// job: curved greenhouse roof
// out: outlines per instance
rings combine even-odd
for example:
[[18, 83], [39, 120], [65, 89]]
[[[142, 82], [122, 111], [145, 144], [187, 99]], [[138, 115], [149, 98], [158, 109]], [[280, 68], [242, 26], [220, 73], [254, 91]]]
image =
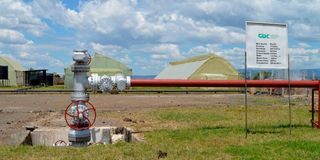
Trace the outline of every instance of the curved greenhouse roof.
[[206, 55], [202, 55], [184, 59], [184, 60], [174, 62], [170, 62], [169, 65], [156, 76], [155, 79], [239, 79], [239, 74], [238, 72], [228, 61], [221, 57], [214, 54], [208, 54]]

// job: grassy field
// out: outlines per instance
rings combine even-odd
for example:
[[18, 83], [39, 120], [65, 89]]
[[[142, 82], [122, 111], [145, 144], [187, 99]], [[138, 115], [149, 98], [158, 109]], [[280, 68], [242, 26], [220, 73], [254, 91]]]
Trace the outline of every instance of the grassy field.
[[292, 114], [293, 120], [292, 135], [289, 134], [288, 117], [288, 107], [285, 99], [278, 97], [263, 97], [255, 96], [255, 98], [250, 98], [250, 103], [248, 115], [249, 124], [248, 139], [245, 138], [244, 121], [244, 108], [241, 101], [238, 105], [231, 105], [221, 106], [216, 105], [210, 106], [203, 106], [202, 108], [184, 107], [165, 108], [118, 112], [114, 111], [103, 112], [98, 114], [98, 118], [103, 116], [113, 120], [120, 120], [127, 116], [139, 123], [127, 123], [127, 126], [133, 127], [138, 131], [144, 131], [145, 142], [129, 143], [120, 143], [113, 145], [98, 145], [85, 148], [70, 148], [38, 147], [22, 146], [12, 147], [4, 146], [0, 146], [0, 159], [157, 159], [159, 150], [167, 153], [166, 159], [291, 159], [320, 159], [320, 137], [319, 130], [310, 128], [310, 119], [309, 106], [306, 106], [304, 100], [296, 98], [292, 102]]

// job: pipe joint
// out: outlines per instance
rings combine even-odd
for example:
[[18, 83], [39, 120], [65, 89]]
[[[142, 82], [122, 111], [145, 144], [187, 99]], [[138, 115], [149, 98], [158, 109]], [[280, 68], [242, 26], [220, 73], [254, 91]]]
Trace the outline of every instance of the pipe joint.
[[129, 76], [125, 76], [121, 74], [113, 75], [115, 76], [110, 76], [106, 75], [100, 76], [97, 74], [92, 74], [88, 79], [89, 83], [91, 86], [94, 92], [100, 91], [105, 92], [103, 93], [114, 91], [112, 90], [122, 91], [130, 87], [131, 79]]

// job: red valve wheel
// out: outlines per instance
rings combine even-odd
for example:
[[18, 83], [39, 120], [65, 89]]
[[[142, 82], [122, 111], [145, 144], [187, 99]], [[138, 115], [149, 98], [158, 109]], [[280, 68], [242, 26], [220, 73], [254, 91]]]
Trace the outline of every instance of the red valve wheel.
[[62, 140], [59, 140], [55, 142], [54, 145], [55, 146], [67, 146], [67, 143], [66, 142]]
[[[71, 129], [78, 130], [82, 130], [89, 129], [95, 123], [96, 117], [96, 110], [94, 106], [89, 102], [85, 101], [72, 101], [65, 110], [64, 116], [67, 124]], [[75, 105], [76, 107], [76, 115], [70, 114], [69, 112], [69, 108]], [[90, 111], [90, 115], [92, 115], [92, 122], [89, 118], [85, 113], [91, 110], [92, 110], [93, 112], [91, 113]], [[70, 118], [74, 120], [76, 119], [78, 123], [76, 124], [71, 124], [68, 119], [68, 118]], [[79, 110], [79, 104], [88, 107], [84, 110]], [[80, 119], [83, 118], [87, 121], [88, 124], [81, 124], [81, 123]], [[80, 104], [80, 102], [83, 102], [83, 104]]]

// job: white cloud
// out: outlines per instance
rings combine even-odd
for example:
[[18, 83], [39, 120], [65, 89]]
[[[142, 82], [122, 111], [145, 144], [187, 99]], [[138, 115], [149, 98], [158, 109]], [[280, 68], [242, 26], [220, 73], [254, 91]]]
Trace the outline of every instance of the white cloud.
[[103, 54], [112, 58], [114, 58], [126, 64], [128, 64], [132, 61], [131, 60], [128, 54], [129, 50], [120, 46], [114, 45], [104, 45], [97, 43], [91, 43], [91, 46], [94, 51], [98, 53]]
[[156, 46], [155, 46], [150, 49], [151, 55], [152, 53], [151, 57], [154, 59], [174, 59], [183, 58], [183, 56], [181, 54], [178, 46], [174, 44], [161, 44]]
[[199, 21], [193, 18], [178, 13], [173, 10], [165, 13], [153, 14], [152, 8], [149, 9], [141, 8], [137, 5], [147, 2], [141, 2], [125, 0], [111, 0], [107, 1], [99, 0], [84, 2], [80, 6], [79, 11], [72, 10], [65, 7], [60, 1], [54, 0], [53, 1], [35, 0], [33, 4], [34, 9], [38, 16], [50, 19], [61, 25], [78, 30], [78, 37], [84, 37], [90, 41], [95, 41], [99, 43], [110, 43], [111, 40], [119, 45], [122, 45], [134, 42], [135, 43], [141, 43], [147, 41], [150, 43], [175, 43], [186, 42], [192, 40], [205, 41], [203, 42], [214, 41], [225, 43], [236, 43], [243, 42], [244, 38], [244, 33], [242, 29], [226, 26], [218, 26], [211, 22], [203, 21]]
[[39, 53], [35, 52], [31, 53], [30, 52], [20, 51], [21, 52], [11, 53], [4, 53], [0, 54], [0, 56], [3, 56], [8, 57], [15, 60], [23, 65], [25, 69], [34, 68], [39, 69], [43, 69], [62, 68], [66, 66], [61, 60], [60, 60], [51, 56], [49, 53]]
[[34, 0], [32, 3], [32, 8], [34, 12], [37, 16], [53, 20], [54, 22], [63, 25], [67, 25], [65, 26], [70, 27], [78, 25], [79, 25], [80, 28], [81, 19], [80, 15], [79, 15], [74, 11], [70, 9], [65, 8], [61, 1], [57, 0]]
[[218, 7], [217, 9], [217, 5], [216, 2], [210, 1], [212, 2], [208, 1], [204, 1], [206, 2], [201, 2], [197, 4], [197, 7], [203, 11], [208, 14], [210, 14], [219, 9]]
[[60, 68], [65, 67], [65, 64], [60, 60], [49, 55], [49, 53], [36, 53], [20, 52], [19, 58], [20, 60], [21, 61], [25, 63], [23, 64], [27, 64], [31, 67], [39, 67], [49, 69], [48, 67], [58, 67]]
[[33, 43], [32, 41], [26, 40], [23, 34], [19, 32], [14, 30], [4, 29], [0, 29], [0, 43], [9, 44], [22, 44]]
[[299, 47], [297, 48], [289, 48], [289, 54], [295, 55], [299, 55], [312, 54], [319, 54], [320, 52], [320, 50], [315, 48], [314, 49], [308, 48]]
[[41, 19], [33, 14], [32, 7], [21, 0], [3, 0], [1, 1], [0, 10], [0, 28], [12, 29], [13, 30], [25, 31], [32, 34], [36, 36], [41, 36], [48, 27], [45, 23], [41, 21]]
[[[319, 49], [315, 48], [320, 36], [319, 19], [313, 17], [319, 13], [320, 2], [316, 1], [304, 1], [294, 0], [290, 1], [274, 0], [259, 0], [243, 1], [233, 0], [223, 1], [219, 0], [179, 1], [119, 0], [102, 0], [80, 1], [77, 9], [68, 9], [62, 0], [34, 0], [30, 2], [23, 2], [23, 0], [2, 0], [0, 8], [0, 48], [6, 53], [11, 53], [20, 59], [38, 66], [43, 66], [38, 58], [49, 61], [50, 57], [57, 67], [62, 64], [54, 60], [53, 53], [46, 51], [45, 46], [57, 49], [55, 45], [66, 49], [55, 50], [55, 52], [72, 50], [76, 47], [87, 49], [93, 49], [125, 63], [151, 70], [156, 70], [170, 61], [201, 54], [214, 53], [225, 58], [238, 68], [243, 67], [244, 58], [244, 49], [234, 46], [243, 46], [245, 37], [244, 32], [244, 24], [245, 20], [279, 22], [289, 23], [289, 38], [294, 42], [289, 50], [296, 62], [303, 65], [302, 59], [312, 63], [319, 56]], [[33, 36], [41, 36], [49, 29], [45, 21], [49, 21], [53, 26], [60, 25], [73, 34], [71, 41], [75, 44], [32, 44], [32, 40], [38, 42]], [[65, 32], [60, 29], [52, 28], [53, 32]], [[145, 60], [136, 65], [135, 64], [142, 56]], [[151, 67], [147, 67], [151, 62], [155, 64]], [[26, 59], [33, 56], [36, 60]]]
[[299, 42], [297, 46], [300, 47], [304, 48], [308, 48], [312, 47], [308, 44], [303, 42], [300, 42], [300, 44]]
[[203, 46], [196, 46], [192, 48], [187, 52], [188, 56], [193, 56], [197, 55], [202, 54], [214, 53], [217, 54], [216, 51], [217, 53], [220, 49], [220, 46], [217, 44], [207, 44]]
[[44, 68], [52, 67], [55, 68], [59, 67], [63, 67], [64, 65], [61, 61], [51, 56], [47, 53], [40, 51], [37, 46], [30, 37], [38, 37], [43, 35], [48, 28], [47, 24], [42, 21], [39, 17], [34, 14], [32, 6], [22, 0], [2, 0], [0, 7], [0, 45], [1, 55], [9, 57], [16, 60], [22, 64], [26, 69], [31, 67]]
[[2, 56], [6, 56], [10, 55], [9, 57], [21, 63], [25, 68], [25, 69], [34, 68], [48, 69], [51, 71], [56, 71], [66, 66], [66, 63], [59, 59], [54, 57], [53, 55], [46, 52], [44, 52], [36, 46], [36, 45], [32, 43], [18, 44], [1, 44], [0, 42], [0, 48], [3, 52], [1, 54]]
[[320, 59], [320, 49], [318, 48], [309, 48], [309, 46], [304, 47], [306, 48], [301, 47], [289, 48], [288, 53], [289, 51], [290, 59], [290, 64], [291, 68], [296, 69], [310, 69], [319, 68], [320, 66], [318, 62]]

